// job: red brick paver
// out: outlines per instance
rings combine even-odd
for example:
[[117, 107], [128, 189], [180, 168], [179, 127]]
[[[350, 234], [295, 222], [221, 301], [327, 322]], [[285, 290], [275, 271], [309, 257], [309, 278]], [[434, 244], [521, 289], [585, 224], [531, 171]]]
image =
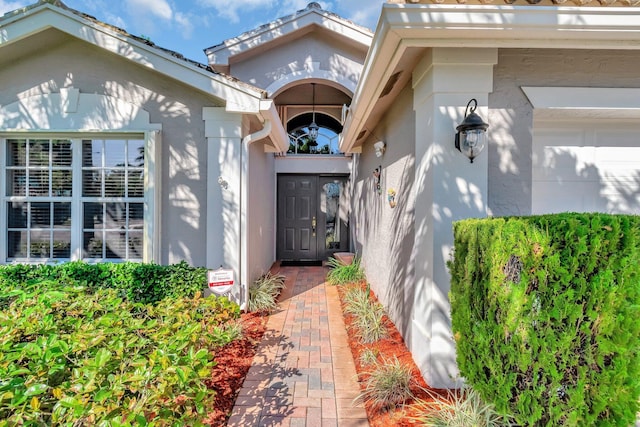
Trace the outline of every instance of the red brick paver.
[[355, 367], [349, 347], [336, 288], [325, 284], [326, 269], [322, 267], [281, 267], [278, 272], [286, 277], [285, 286], [280, 298], [279, 309], [269, 317], [265, 336], [259, 346], [228, 423], [232, 427], [264, 426], [315, 427], [351, 427], [370, 426], [363, 405], [354, 405], [353, 400], [359, 393]]

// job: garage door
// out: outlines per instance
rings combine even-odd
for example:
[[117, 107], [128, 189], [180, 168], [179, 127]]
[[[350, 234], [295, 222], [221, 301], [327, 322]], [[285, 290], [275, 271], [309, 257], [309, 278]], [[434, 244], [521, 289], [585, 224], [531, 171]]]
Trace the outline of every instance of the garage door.
[[532, 210], [534, 214], [572, 211], [579, 212], [640, 213], [640, 124], [631, 122], [617, 123], [592, 121], [588, 122], [536, 122], [533, 141], [532, 200]]

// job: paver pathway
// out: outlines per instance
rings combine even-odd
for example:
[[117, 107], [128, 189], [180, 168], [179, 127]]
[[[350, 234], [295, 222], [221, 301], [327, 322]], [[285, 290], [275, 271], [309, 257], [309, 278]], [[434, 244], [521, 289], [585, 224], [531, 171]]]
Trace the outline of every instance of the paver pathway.
[[278, 273], [286, 277], [285, 286], [280, 298], [279, 309], [269, 317], [267, 330], [257, 352], [234, 407], [228, 426], [239, 427], [259, 426], [320, 427], [338, 426], [352, 427], [369, 426], [363, 405], [353, 406], [353, 400], [359, 393], [355, 367], [349, 347], [336, 288], [325, 284], [326, 267], [280, 267]]

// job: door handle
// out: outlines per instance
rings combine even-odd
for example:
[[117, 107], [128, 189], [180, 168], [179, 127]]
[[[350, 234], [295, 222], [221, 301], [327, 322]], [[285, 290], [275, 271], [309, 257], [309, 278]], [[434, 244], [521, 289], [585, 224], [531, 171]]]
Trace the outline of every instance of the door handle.
[[311, 221], [312, 231], [312, 236], [315, 237], [316, 235], [316, 227], [317, 223], [316, 220], [316, 216], [312, 217], [312, 223]]

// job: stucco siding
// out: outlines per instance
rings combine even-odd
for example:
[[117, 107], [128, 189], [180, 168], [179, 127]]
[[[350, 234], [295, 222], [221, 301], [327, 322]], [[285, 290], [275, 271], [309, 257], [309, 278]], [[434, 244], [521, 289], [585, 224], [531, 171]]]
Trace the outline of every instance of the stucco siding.
[[184, 260], [194, 265], [205, 265], [206, 248], [205, 244], [207, 156], [202, 115], [203, 106], [216, 106], [216, 100], [175, 81], [138, 66], [119, 57], [78, 41], [72, 41], [23, 59], [0, 69], [0, 82], [13, 90], [0, 92], [0, 104], [8, 104], [18, 99], [36, 95], [59, 92], [60, 88], [73, 87], [84, 93], [93, 93], [110, 96], [141, 107], [149, 113], [151, 123], [162, 124], [162, 180], [161, 220], [162, 246], [158, 263], [173, 263]]
[[489, 138], [488, 205], [490, 214], [498, 216], [509, 215], [531, 215], [531, 197], [533, 109], [520, 87], [525, 86], [612, 87], [639, 87], [637, 71], [640, 66], [640, 54], [630, 51], [525, 49], [500, 49], [498, 63], [494, 69], [494, 89], [489, 98]]
[[[386, 151], [382, 157], [376, 157], [373, 145], [377, 140], [371, 140], [364, 144], [362, 152], [359, 157], [353, 178], [352, 224], [356, 250], [361, 257], [368, 280], [393, 321], [406, 339], [410, 329], [414, 297], [414, 271], [411, 256], [414, 240], [414, 201], [415, 121], [412, 106], [412, 96], [411, 87], [407, 86], [377, 127], [371, 133], [387, 143]], [[373, 171], [382, 165], [381, 183], [381, 193], [377, 193]], [[388, 189], [396, 190], [396, 206], [392, 209], [388, 200]]]
[[249, 204], [247, 211], [248, 218], [247, 223], [247, 257], [248, 278], [251, 282], [268, 270], [275, 260], [275, 206], [276, 194], [275, 163], [273, 154], [264, 154], [264, 144], [259, 141], [250, 145], [249, 150], [248, 177], [248, 183], [247, 187]]
[[[356, 84], [359, 77], [366, 52], [359, 51], [334, 38], [324, 37], [322, 33], [311, 33], [304, 37], [265, 51], [244, 61], [231, 64], [231, 74], [243, 81], [265, 89], [275, 82], [288, 76], [293, 75], [303, 76], [308, 73], [321, 70], [326, 71], [333, 75], [343, 77]], [[313, 70], [313, 63], [319, 63], [319, 70]]]

